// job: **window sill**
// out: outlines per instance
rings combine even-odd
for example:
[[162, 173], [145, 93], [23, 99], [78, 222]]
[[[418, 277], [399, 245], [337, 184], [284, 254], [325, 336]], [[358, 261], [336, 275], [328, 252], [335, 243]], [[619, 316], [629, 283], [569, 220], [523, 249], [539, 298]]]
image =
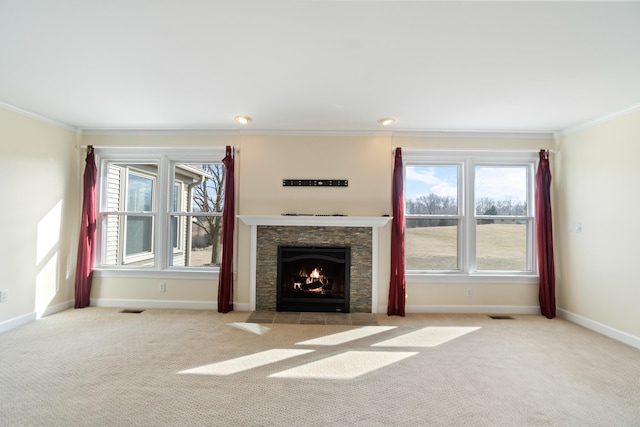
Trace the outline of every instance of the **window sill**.
[[489, 274], [412, 274], [406, 273], [406, 283], [412, 284], [445, 283], [462, 283], [511, 284], [539, 284], [539, 275], [523, 275], [507, 274], [503, 275]]
[[219, 273], [219, 269], [210, 269], [199, 268], [179, 269], [176, 268], [163, 270], [153, 269], [149, 269], [103, 268], [96, 268], [94, 271], [94, 277], [105, 278], [154, 278], [163, 279], [167, 278], [176, 279], [198, 279], [217, 280]]

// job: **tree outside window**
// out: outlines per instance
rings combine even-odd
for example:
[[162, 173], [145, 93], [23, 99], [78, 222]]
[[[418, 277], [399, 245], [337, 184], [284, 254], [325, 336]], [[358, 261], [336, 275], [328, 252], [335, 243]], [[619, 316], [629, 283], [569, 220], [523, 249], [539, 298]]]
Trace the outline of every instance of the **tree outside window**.
[[214, 159], [223, 157], [223, 149], [203, 150], [195, 149], [186, 155], [182, 155], [182, 150], [168, 149], [166, 155], [153, 150], [140, 149], [132, 150], [104, 149], [96, 151], [100, 158], [100, 200], [98, 212], [100, 245], [97, 251], [98, 267], [142, 268], [146, 270], [173, 268], [179, 269], [208, 268], [214, 269], [220, 266], [221, 252], [221, 224], [224, 199], [224, 168], [221, 161], [192, 161], [197, 158]]

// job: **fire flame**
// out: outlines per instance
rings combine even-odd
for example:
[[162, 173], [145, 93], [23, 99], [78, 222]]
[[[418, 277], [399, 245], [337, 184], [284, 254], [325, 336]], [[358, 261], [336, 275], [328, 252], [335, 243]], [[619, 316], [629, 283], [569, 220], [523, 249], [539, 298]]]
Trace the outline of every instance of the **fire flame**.
[[320, 274], [319, 270], [317, 268], [313, 268], [315, 269], [310, 273], [309, 278], [306, 283], [310, 283], [314, 281], [313, 279], [319, 279], [321, 275]]
[[322, 269], [315, 267], [309, 274], [307, 270], [303, 269], [299, 271], [298, 280], [293, 282], [293, 289], [313, 293], [325, 293], [324, 285], [327, 285], [329, 282], [328, 278], [323, 274]]

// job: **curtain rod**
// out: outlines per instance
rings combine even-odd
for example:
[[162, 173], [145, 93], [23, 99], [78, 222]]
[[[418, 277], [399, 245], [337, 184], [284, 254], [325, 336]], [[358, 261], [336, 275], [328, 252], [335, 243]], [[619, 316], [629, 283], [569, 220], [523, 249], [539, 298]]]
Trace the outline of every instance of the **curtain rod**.
[[[97, 145], [92, 145], [94, 149], [121, 149], [125, 150], [129, 149], [136, 150], [141, 149], [158, 150], [167, 149], [171, 150], [180, 149], [204, 149], [219, 148], [223, 149], [227, 146], [202, 147], [196, 146], [181, 147], [157, 146], [119, 146]], [[76, 149], [87, 149], [89, 145], [76, 145]], [[240, 152], [239, 146], [232, 146], [236, 154]]]
[[[392, 147], [392, 153], [394, 153], [397, 148], [403, 148], [407, 150], [417, 151], [432, 152], [495, 152], [522, 153], [539, 153], [540, 149], [468, 149], [458, 148], [454, 149], [438, 148], [423, 148], [401, 147]], [[547, 151], [548, 153], [553, 154], [557, 153], [557, 151], [552, 149], [542, 149]]]

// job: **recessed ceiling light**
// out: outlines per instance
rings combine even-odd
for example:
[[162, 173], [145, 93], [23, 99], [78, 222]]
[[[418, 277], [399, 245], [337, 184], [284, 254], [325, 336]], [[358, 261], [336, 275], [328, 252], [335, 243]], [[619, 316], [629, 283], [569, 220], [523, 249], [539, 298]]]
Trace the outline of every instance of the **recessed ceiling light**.
[[243, 115], [236, 115], [234, 118], [236, 121], [242, 124], [247, 124], [252, 121], [251, 117]]
[[388, 126], [394, 124], [396, 120], [393, 118], [382, 118], [378, 120], [378, 124], [379, 123], [384, 126]]

